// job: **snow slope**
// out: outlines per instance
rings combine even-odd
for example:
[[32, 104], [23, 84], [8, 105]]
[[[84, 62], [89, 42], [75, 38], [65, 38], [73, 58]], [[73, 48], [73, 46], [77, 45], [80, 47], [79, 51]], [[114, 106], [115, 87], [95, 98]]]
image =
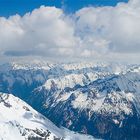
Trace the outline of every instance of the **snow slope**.
[[10, 94], [0, 93], [0, 139], [3, 140], [16, 140], [35, 139], [54, 140], [57, 138], [57, 140], [63, 140], [61, 139], [68, 140], [93, 140], [93, 138], [89, 136], [87, 136], [76, 134], [67, 130], [58, 128], [51, 122], [43, 116], [36, 111], [31, 107], [20, 99]]

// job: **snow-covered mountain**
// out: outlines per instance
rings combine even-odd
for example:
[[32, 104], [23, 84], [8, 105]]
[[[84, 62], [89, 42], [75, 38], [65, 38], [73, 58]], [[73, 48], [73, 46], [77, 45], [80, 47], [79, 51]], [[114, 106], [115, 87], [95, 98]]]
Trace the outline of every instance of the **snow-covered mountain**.
[[[140, 86], [140, 73], [138, 69], [132, 70], [125, 73], [105, 75], [105, 76], [98, 78], [89, 83], [84, 85], [80, 84], [68, 88], [67, 86], [61, 88], [59, 82], [53, 81], [50, 87], [45, 83], [43, 86], [36, 89], [33, 99], [32, 103], [39, 98], [41, 102], [37, 102], [39, 106], [42, 106], [42, 113], [46, 115], [50, 119], [58, 125], [66, 127], [72, 130], [84, 133], [87, 133], [97, 137], [101, 137], [107, 139], [139, 139], [140, 137], [139, 133], [140, 129]], [[56, 114], [58, 117], [57, 119], [53, 119]], [[62, 82], [64, 86], [65, 83]]]
[[33, 63], [17, 63], [5, 64], [0, 66], [0, 91], [11, 93], [19, 97], [30, 104], [34, 108], [52, 121], [59, 126], [63, 126], [71, 130], [82, 133], [92, 135], [98, 138], [111, 139], [111, 140], [140, 139], [140, 71], [140, 65], [132, 65], [108, 63], [78, 63], [58, 64], [43, 62], [37, 62]]
[[39, 113], [26, 103], [22, 101], [22, 100], [18, 98], [13, 96], [14, 95], [4, 93], [0, 93], [0, 139], [3, 140], [27, 140], [25, 139], [32, 140], [83, 140], [94, 140], [92, 137], [88, 136], [80, 135], [69, 131], [65, 129], [62, 129], [58, 128], [51, 122]]
[[8, 94], [0, 93], [0, 139], [8, 140], [25, 139], [35, 139], [43, 138], [55, 140], [53, 139], [57, 138], [62, 139], [62, 136], [59, 130], [53, 124], [40, 114], [18, 98], [13, 96], [14, 95]]

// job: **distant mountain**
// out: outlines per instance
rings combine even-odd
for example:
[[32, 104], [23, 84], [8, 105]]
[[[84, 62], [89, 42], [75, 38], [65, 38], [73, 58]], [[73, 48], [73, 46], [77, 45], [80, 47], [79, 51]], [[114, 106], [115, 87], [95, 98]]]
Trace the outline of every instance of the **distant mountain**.
[[83, 140], [93, 140], [93, 138], [92, 137], [76, 134], [67, 130], [58, 128], [51, 122], [27, 104], [18, 98], [10, 94], [0, 93], [0, 139], [5, 140], [30, 140]]
[[101, 138], [109, 140], [139, 140], [140, 136], [139, 131], [140, 133], [140, 65], [132, 65], [108, 63], [77, 63], [59, 64], [55, 64], [43, 62], [37, 62], [33, 63], [13, 63], [5, 64], [0, 66], [0, 91], [11, 93], [19, 97], [28, 103], [34, 108], [52, 121], [58, 126], [62, 126], [74, 131], [79, 132], [85, 134], [89, 134], [97, 138]]

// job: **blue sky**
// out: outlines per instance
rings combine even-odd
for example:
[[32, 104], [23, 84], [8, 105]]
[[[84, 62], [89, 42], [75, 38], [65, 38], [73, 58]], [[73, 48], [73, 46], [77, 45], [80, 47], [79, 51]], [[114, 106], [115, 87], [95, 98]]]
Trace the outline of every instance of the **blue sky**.
[[77, 11], [77, 10], [82, 8], [83, 7], [91, 5], [98, 6], [102, 6], [109, 5], [114, 6], [119, 2], [126, 2], [129, 0], [0, 0], [0, 16], [4, 16], [9, 17], [7, 16], [13, 15], [19, 13], [17, 14], [23, 15], [28, 12], [31, 11], [36, 8], [40, 7], [41, 5], [52, 6], [58, 7], [61, 8], [63, 7], [65, 10], [65, 12], [69, 12], [68, 13]]

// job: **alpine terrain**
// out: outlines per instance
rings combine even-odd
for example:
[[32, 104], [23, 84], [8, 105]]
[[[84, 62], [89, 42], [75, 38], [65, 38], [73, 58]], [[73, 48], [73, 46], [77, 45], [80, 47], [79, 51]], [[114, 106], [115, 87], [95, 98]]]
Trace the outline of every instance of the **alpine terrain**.
[[[6, 129], [7, 135], [3, 135], [8, 137], [10, 132], [8, 130], [12, 127], [13, 134], [22, 135], [26, 138], [35, 137], [46, 137], [49, 135], [50, 139], [55, 138], [60, 139], [65, 139], [66, 135], [68, 135], [68, 130], [59, 129], [41, 115], [46, 117], [59, 127], [64, 127], [68, 129], [82, 134], [91, 135], [98, 139], [113, 140], [139, 140], [140, 138], [140, 65], [132, 65], [112, 63], [60, 63], [40, 62], [41, 61], [29, 63], [25, 62], [17, 62], [2, 64], [0, 67], [0, 92], [9, 93], [11, 94], [2, 94], [0, 99], [2, 107], [0, 107], [2, 128]], [[3, 114], [5, 109], [5, 113], [17, 112], [12, 115]], [[20, 100], [21, 99], [31, 105], [29, 106]], [[10, 111], [10, 108], [14, 109], [14, 111]], [[5, 133], [3, 129], [0, 133]], [[14, 97], [14, 96], [21, 98], [19, 99]], [[34, 107], [34, 111], [30, 106]], [[84, 135], [79, 139], [82, 140], [83, 136]], [[35, 111], [36, 109], [39, 113]]]
[[0, 139], [3, 140], [95, 140], [93, 137], [76, 134], [76, 133], [68, 131], [69, 130], [57, 128], [52, 122], [51, 122], [42, 115], [36, 111], [30, 106], [20, 99], [10, 94], [4, 93], [0, 93]]

